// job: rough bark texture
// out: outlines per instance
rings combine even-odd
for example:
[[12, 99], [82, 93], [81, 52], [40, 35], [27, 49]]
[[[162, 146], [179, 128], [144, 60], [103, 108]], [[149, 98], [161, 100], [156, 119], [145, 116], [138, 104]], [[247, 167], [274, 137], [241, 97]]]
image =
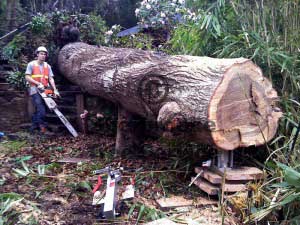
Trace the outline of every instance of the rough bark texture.
[[18, 1], [16, 0], [7, 0], [6, 3], [6, 13], [7, 27], [7, 31], [13, 30], [14, 29], [17, 27], [17, 23], [16, 18]]
[[182, 55], [174, 56], [168, 56], [153, 52], [134, 49], [98, 47], [77, 42], [65, 46], [61, 51], [59, 57], [59, 63], [60, 71], [70, 80], [78, 85], [84, 90], [94, 95], [100, 96], [121, 105], [125, 109], [148, 119], [155, 120], [169, 130], [179, 130], [192, 140], [211, 144], [220, 149], [232, 150], [241, 146], [260, 145], [271, 139], [275, 134], [281, 113], [275, 106], [277, 95], [271, 84], [263, 75], [260, 69], [249, 60], [244, 58], [228, 59], [217, 59], [206, 57], [198, 57]]
[[138, 116], [131, 113], [125, 109], [120, 105], [118, 107], [118, 113], [117, 134], [116, 140], [115, 153], [116, 155], [120, 155], [124, 153], [128, 153], [141, 150], [141, 149], [143, 142], [143, 128], [144, 128], [142, 119]]

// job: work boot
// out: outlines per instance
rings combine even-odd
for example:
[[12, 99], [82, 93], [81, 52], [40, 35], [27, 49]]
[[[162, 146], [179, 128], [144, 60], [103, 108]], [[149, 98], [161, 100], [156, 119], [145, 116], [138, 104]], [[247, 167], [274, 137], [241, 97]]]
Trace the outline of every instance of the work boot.
[[43, 135], [52, 136], [56, 135], [52, 132], [48, 131], [46, 127], [42, 127], [41, 125], [40, 129], [40, 133]]
[[45, 134], [47, 131], [46, 127], [40, 127], [40, 132], [43, 134]]
[[34, 134], [36, 130], [37, 132], [38, 128], [38, 127], [34, 125], [32, 125], [29, 129], [30, 134]]

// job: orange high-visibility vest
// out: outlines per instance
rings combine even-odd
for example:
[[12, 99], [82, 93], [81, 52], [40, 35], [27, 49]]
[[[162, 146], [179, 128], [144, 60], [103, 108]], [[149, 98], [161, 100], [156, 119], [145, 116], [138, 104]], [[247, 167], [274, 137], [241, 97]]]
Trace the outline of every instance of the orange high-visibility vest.
[[[49, 67], [47, 63], [45, 62], [44, 61], [43, 67], [43, 71], [40, 71], [40, 67], [38, 63], [38, 61], [34, 61], [33, 66], [31, 78], [38, 82], [42, 83], [44, 86], [48, 86], [49, 78]], [[35, 84], [31, 83], [31, 86], [36, 86]]]

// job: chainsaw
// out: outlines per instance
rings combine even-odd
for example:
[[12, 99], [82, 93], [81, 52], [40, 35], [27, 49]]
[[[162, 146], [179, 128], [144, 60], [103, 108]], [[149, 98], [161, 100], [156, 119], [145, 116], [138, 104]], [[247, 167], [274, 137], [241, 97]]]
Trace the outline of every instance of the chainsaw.
[[45, 102], [45, 103], [50, 110], [54, 112], [65, 126], [74, 137], [75, 137], [79, 136], [77, 132], [66, 118], [58, 109], [56, 102], [52, 99], [56, 97], [54, 94], [53, 90], [49, 87], [41, 89], [42, 88], [38, 88], [38, 91], [41, 96]]

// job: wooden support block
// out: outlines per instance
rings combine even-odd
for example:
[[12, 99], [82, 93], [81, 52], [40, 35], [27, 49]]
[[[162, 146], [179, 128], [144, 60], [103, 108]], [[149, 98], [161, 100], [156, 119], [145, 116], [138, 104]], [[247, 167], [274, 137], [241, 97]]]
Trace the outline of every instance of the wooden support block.
[[176, 223], [166, 218], [162, 218], [162, 219], [157, 220], [144, 224], [145, 225], [176, 225], [179, 223]]
[[181, 207], [192, 206], [193, 204], [193, 200], [189, 200], [184, 198], [181, 196], [171, 196], [173, 197], [165, 198], [161, 198], [156, 200], [157, 203], [162, 210], [167, 209], [165, 210], [169, 210], [171, 208]]
[[82, 158], [73, 158], [68, 157], [61, 159], [56, 162], [63, 163], [76, 163], [83, 162], [81, 163], [88, 162], [90, 161], [90, 159]]
[[[226, 171], [226, 180], [231, 181], [253, 180], [258, 180], [262, 179], [264, 175], [263, 173], [264, 172], [259, 169], [255, 167], [241, 167], [237, 168], [232, 168], [234, 169], [227, 168]], [[223, 177], [224, 171], [218, 168], [214, 167], [213, 166], [213, 171], [214, 171]]]
[[201, 171], [203, 171], [201, 175], [201, 177], [202, 177], [209, 181], [210, 183], [215, 184], [221, 184], [222, 182], [222, 177], [220, 175], [215, 173], [211, 171], [207, 168], [201, 167], [197, 167], [196, 166], [195, 171], [198, 175]]
[[84, 111], [84, 97], [82, 93], [78, 93], [80, 94], [76, 94], [76, 107], [77, 121], [77, 125], [79, 128], [82, 133], [84, 129], [82, 122], [81, 123], [80, 113], [81, 115]]
[[[208, 194], [211, 195], [217, 195], [219, 191], [221, 191], [222, 188], [222, 184], [213, 184], [202, 178], [198, 178], [194, 183], [196, 185], [202, 190]], [[231, 193], [236, 192], [243, 191], [247, 190], [247, 186], [245, 184], [235, 183], [231, 183], [227, 181], [224, 185], [224, 192]]]
[[[199, 178], [195, 180], [194, 183], [197, 186], [202, 190], [208, 194], [209, 195], [217, 195], [219, 193], [220, 189], [220, 188], [215, 185], [212, 184], [208, 182], [205, 179]], [[193, 177], [192, 180], [194, 179]]]
[[226, 182], [224, 186], [224, 192], [231, 192], [231, 193], [233, 192], [246, 191], [247, 189], [246, 185], [244, 184], [228, 183]]
[[194, 205], [197, 206], [205, 206], [214, 205], [214, 206], [218, 205], [218, 201], [216, 200], [209, 199], [206, 197], [199, 197], [195, 200]]
[[222, 185], [223, 180], [222, 176], [224, 176], [224, 171], [216, 167], [196, 167], [195, 170], [196, 173], [201, 173], [199, 178], [197, 178], [194, 182], [199, 188], [205, 192], [210, 195], [217, 195], [224, 187], [224, 192], [229, 193], [244, 191], [248, 190], [247, 189], [246, 182], [252, 180], [258, 180], [263, 178], [263, 172], [257, 168], [253, 167], [246, 167], [232, 168], [234, 169], [228, 168], [226, 170], [226, 178], [225, 183], [223, 188]]

